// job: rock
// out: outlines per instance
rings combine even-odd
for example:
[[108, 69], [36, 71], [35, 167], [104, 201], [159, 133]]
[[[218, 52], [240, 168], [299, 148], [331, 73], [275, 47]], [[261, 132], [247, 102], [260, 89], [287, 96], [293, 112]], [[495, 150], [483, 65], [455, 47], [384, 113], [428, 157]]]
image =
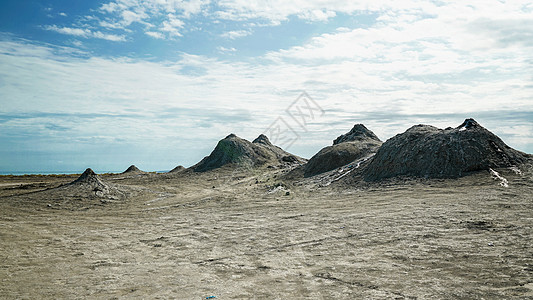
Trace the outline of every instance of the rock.
[[489, 167], [489, 172], [494, 180], [496, 180], [500, 181], [499, 185], [503, 187], [509, 187], [508, 180], [502, 176], [497, 172], [494, 170], [490, 168]]
[[298, 157], [297, 157], [293, 155], [286, 155], [288, 156], [284, 156], [280, 159], [284, 162], [294, 163], [298, 163], [299, 161]]
[[397, 176], [407, 176], [431, 178], [455, 178], [463, 176], [471, 171], [487, 170], [491, 168], [509, 167], [523, 164], [528, 161], [529, 156], [508, 146], [498, 137], [480, 125], [474, 119], [466, 119], [461, 125], [453, 129], [447, 129], [443, 130], [429, 125], [416, 125], [386, 141], [379, 149], [372, 160], [363, 171], [365, 180], [374, 181]]

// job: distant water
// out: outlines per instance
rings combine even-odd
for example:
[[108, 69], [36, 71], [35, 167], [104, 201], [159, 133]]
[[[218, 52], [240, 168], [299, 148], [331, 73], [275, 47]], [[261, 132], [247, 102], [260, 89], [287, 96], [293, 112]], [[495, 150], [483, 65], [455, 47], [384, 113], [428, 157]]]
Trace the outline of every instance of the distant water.
[[[82, 171], [77, 170], [79, 171], [61, 171], [41, 172], [8, 172], [0, 171], [0, 175], [54, 175], [75, 174], [79, 174], [83, 173], [83, 169]], [[119, 173], [121, 172], [113, 171], [105, 171], [101, 172], [96, 172], [99, 173]]]
[[[79, 174], [83, 173], [83, 170], [80, 170], [76, 171], [62, 171], [40, 172], [15, 172], [17, 171], [10, 172], [0, 171], [0, 175], [14, 175], [18, 176], [23, 175], [56, 175], [75, 174]], [[111, 173], [122, 173], [123, 171], [94, 171], [98, 174]], [[169, 171], [170, 170], [166, 170], [162, 171], [154, 171], [157, 173], [165, 173]]]

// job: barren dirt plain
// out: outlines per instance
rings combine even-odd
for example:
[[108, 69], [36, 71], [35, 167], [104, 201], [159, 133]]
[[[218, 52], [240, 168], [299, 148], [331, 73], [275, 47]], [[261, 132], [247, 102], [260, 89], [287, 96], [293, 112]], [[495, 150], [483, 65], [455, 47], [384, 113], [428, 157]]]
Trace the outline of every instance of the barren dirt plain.
[[396, 179], [375, 183], [339, 180], [330, 184], [316, 179], [292, 179], [279, 169], [250, 169], [226, 167], [200, 174], [187, 170], [173, 174], [100, 175], [103, 181], [120, 189], [125, 197], [104, 199], [91, 192], [76, 195], [54, 188], [74, 180], [80, 175], [60, 176], [1, 176], [0, 182], [0, 298], [7, 299], [360, 299], [533, 299], [533, 173], [530, 169], [518, 174], [506, 169], [498, 170], [509, 182], [509, 187], [502, 187], [485, 170], [457, 179], [435, 180]]

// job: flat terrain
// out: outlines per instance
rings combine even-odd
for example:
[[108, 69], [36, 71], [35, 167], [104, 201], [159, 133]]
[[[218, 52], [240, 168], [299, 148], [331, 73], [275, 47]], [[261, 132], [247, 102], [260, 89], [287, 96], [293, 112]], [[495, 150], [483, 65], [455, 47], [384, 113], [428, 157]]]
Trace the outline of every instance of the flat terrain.
[[509, 188], [502, 187], [486, 171], [455, 180], [396, 180], [378, 184], [337, 182], [322, 188], [311, 180], [287, 181], [278, 170], [258, 171], [225, 169], [200, 174], [187, 171], [176, 174], [111, 175], [100, 177], [106, 182], [128, 191], [127, 198], [101, 202], [96, 196], [68, 197], [53, 188], [73, 180], [78, 176], [50, 176], [0, 177], [0, 299], [117, 299], [124, 298], [167, 299], [204, 299], [212, 295], [219, 299], [458, 299], [533, 299], [533, 177], [530, 171], [520, 175], [504, 170], [500, 172], [509, 180]]

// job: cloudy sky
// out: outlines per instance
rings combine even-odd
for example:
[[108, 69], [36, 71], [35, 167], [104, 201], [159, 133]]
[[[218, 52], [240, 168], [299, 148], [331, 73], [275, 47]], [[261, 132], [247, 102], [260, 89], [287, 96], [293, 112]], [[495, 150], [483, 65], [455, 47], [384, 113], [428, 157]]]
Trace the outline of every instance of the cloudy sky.
[[209, 154], [218, 140], [231, 133], [251, 140], [261, 133], [271, 133], [275, 127], [292, 136], [289, 151], [307, 158], [358, 123], [363, 123], [384, 140], [420, 122], [440, 127], [457, 126], [466, 118], [472, 117], [517, 149], [533, 154], [533, 4], [530, 0], [500, 1], [489, 0], [469, 1], [364, 0], [348, 1], [327, 0], [287, 1], [221, 0], [109, 0], [87, 1], [57, 0], [2, 0], [0, 7], [0, 172], [72, 171], [81, 172], [86, 166], [101, 171], [122, 171], [132, 163], [145, 170], [168, 170], [179, 164], [190, 166]]

